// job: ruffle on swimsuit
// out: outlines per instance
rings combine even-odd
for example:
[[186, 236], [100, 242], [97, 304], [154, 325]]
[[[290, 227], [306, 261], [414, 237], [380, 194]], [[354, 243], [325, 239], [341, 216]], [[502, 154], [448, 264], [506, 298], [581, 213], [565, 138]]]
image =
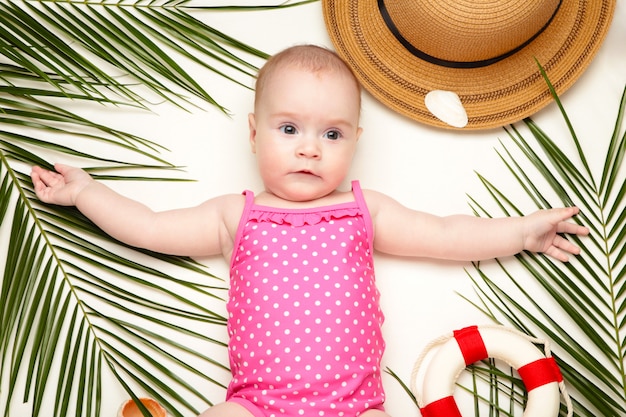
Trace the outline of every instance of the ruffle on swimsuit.
[[260, 222], [270, 222], [278, 224], [289, 224], [293, 226], [298, 227], [305, 225], [314, 225], [324, 221], [329, 221], [332, 219], [337, 219], [363, 214], [355, 202], [351, 202], [332, 206], [327, 210], [320, 211], [319, 208], [305, 209], [279, 209], [271, 207], [255, 205], [250, 211], [248, 219]]

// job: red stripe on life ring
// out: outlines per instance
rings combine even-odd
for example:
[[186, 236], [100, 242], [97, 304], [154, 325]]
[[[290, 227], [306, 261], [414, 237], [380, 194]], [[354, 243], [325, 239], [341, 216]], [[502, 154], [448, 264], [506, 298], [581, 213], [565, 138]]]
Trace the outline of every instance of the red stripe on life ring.
[[432, 402], [424, 407], [420, 409], [422, 417], [462, 417], [455, 400], [452, 396], [448, 396]]
[[563, 379], [561, 372], [553, 357], [547, 357], [527, 364], [521, 367], [517, 370], [524, 383], [527, 391], [531, 391], [535, 388], [554, 382], [561, 382]]
[[477, 326], [470, 326], [453, 332], [455, 338], [458, 344], [466, 364], [469, 365], [478, 361], [488, 358], [488, 353]]

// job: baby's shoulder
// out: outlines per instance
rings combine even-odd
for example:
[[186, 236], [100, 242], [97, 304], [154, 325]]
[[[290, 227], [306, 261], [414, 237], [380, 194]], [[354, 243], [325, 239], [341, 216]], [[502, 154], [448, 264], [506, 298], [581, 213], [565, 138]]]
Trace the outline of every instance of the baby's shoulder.
[[241, 207], [242, 211], [245, 204], [245, 195], [232, 193], [233, 194], [225, 194], [209, 198], [202, 204], [208, 207], [219, 209], [223, 209], [227, 210], [236, 208], [237, 207]]
[[378, 191], [373, 190], [369, 189], [362, 189], [363, 198], [364, 198], [367, 205], [370, 210], [374, 209], [378, 207], [382, 204], [382, 205], [387, 204], [393, 200], [392, 198], [385, 194]]
[[202, 203], [201, 206], [205, 214], [214, 218], [217, 217], [227, 225], [235, 224], [235, 228], [243, 212], [245, 204], [245, 196], [241, 194], [226, 194], [211, 198]]
[[373, 220], [375, 220], [382, 214], [394, 216], [395, 214], [399, 214], [407, 208], [401, 204], [396, 200], [388, 195], [374, 190], [367, 189], [363, 189], [363, 196], [369, 212]]

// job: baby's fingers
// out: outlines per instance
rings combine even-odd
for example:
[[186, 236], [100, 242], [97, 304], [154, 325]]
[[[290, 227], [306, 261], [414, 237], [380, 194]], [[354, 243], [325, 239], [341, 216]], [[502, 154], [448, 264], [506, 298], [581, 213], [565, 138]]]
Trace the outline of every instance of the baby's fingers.
[[579, 235], [584, 236], [589, 234], [589, 229], [586, 227], [570, 222], [560, 222], [557, 228], [557, 232], [560, 233], [575, 235]]
[[562, 237], [557, 235], [553, 241], [553, 245], [563, 251], [576, 255], [580, 253], [580, 248], [576, 245], [568, 240]]
[[55, 172], [50, 171], [37, 166], [34, 166], [31, 172], [31, 178], [33, 182], [34, 190], [38, 198], [42, 201], [48, 203], [52, 202], [52, 193], [55, 187], [64, 185], [64, 180], [63, 176]]
[[569, 256], [564, 252], [553, 246], [544, 252], [544, 254], [549, 256], [559, 261], [564, 262], [568, 262], [569, 260]]
[[549, 256], [563, 262], [569, 262], [569, 254], [578, 255], [580, 252], [580, 248], [576, 245], [561, 236], [557, 235], [554, 239], [551, 246], [547, 249], [544, 253]]
[[51, 186], [52, 187], [59, 184], [64, 182], [64, 177], [60, 174], [56, 172], [43, 169], [39, 167], [35, 167], [37, 168], [36, 172], [34, 167], [34, 171], [38, 174], [39, 179], [47, 186]]

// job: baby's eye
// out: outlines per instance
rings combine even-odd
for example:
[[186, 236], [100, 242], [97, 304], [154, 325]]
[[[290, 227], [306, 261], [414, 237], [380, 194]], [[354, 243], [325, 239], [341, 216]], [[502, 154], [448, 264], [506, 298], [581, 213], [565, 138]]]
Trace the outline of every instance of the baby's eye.
[[281, 132], [288, 135], [295, 135], [297, 132], [297, 130], [295, 126], [291, 125], [284, 125], [280, 127]]
[[324, 136], [325, 137], [331, 140], [336, 140], [340, 138], [341, 137], [341, 133], [340, 132], [335, 130], [331, 130], [331, 131], [326, 132]]

